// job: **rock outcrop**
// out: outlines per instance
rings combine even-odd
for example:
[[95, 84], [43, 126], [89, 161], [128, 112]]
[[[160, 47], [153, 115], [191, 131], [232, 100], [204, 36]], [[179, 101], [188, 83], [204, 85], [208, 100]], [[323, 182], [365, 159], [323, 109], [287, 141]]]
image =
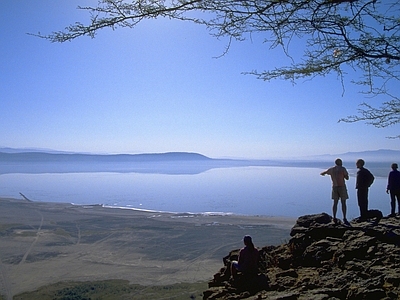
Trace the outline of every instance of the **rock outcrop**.
[[203, 299], [283, 299], [287, 300], [296, 299], [400, 299], [400, 216], [380, 218], [378, 213], [376, 218], [361, 222], [355, 219], [348, 225], [342, 223], [336, 224], [332, 222], [332, 217], [325, 213], [300, 217], [291, 231], [291, 238], [288, 243], [278, 246], [267, 246], [260, 249], [259, 273], [256, 277], [248, 278], [238, 276], [235, 280], [230, 280], [230, 261], [237, 259], [238, 250], [231, 251], [223, 260], [224, 266], [209, 283], [209, 289], [203, 293]]

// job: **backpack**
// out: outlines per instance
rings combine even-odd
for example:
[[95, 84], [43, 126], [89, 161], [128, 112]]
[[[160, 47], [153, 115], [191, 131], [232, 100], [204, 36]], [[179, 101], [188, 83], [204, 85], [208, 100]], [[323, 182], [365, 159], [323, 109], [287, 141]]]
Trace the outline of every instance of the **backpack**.
[[368, 178], [369, 176], [368, 181], [368, 187], [369, 187], [373, 184], [374, 180], [374, 177], [372, 173], [368, 170]]

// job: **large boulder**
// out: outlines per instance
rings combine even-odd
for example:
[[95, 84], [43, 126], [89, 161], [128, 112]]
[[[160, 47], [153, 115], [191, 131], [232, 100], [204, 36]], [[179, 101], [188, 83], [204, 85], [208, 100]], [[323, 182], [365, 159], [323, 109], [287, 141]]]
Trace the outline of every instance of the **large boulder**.
[[237, 258], [238, 250], [231, 251], [223, 260], [225, 264], [209, 283], [209, 289], [205, 291], [203, 299], [357, 299], [400, 299], [400, 217], [382, 217], [378, 212], [368, 221], [352, 220], [349, 225], [332, 223], [332, 217], [325, 213], [303, 216], [298, 219], [291, 231], [291, 238], [288, 243], [278, 246], [266, 246], [260, 249], [259, 275], [251, 278], [239, 278], [234, 281], [230, 280], [229, 266], [231, 261]]

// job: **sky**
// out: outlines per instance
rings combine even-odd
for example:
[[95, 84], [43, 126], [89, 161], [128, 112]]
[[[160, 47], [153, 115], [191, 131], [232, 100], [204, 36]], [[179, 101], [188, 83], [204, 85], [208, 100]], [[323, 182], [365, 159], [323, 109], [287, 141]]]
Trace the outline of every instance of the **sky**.
[[233, 42], [227, 55], [222, 56], [228, 41], [213, 38], [205, 27], [185, 22], [162, 19], [144, 21], [135, 28], [104, 29], [98, 32], [96, 38], [82, 37], [70, 42], [58, 44], [27, 34], [34, 33], [48, 34], [62, 29], [76, 21], [84, 22], [89, 19], [88, 13], [76, 9], [78, 5], [95, 5], [98, 1], [86, 0], [2, 0], [0, 14], [0, 147], [25, 148], [41, 148], [65, 151], [101, 153], [154, 153], [178, 151], [195, 152], [214, 158], [253, 158], [260, 159], [293, 157], [384, 149], [399, 149], [400, 140], [386, 137], [399, 135], [398, 127], [379, 129], [364, 123], [338, 123], [339, 119], [356, 114], [360, 104], [365, 101], [379, 107], [377, 99], [367, 99], [360, 92], [359, 88], [347, 83], [343, 94], [342, 84], [335, 74], [310, 80], [300, 80], [295, 84], [282, 80], [264, 82], [242, 72], [255, 70], [262, 71], [291, 63], [281, 52], [272, 50], [256, 35], [244, 42]]

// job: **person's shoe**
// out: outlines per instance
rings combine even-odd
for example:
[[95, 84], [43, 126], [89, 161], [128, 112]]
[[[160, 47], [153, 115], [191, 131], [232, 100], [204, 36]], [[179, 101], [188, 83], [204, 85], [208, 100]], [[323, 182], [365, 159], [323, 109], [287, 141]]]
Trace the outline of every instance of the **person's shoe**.
[[350, 225], [350, 224], [346, 218], [345, 219], [344, 217], [343, 222], [345, 225]]
[[338, 224], [338, 219], [337, 218], [333, 218], [332, 220], [335, 225]]
[[388, 217], [395, 217], [397, 215], [393, 213], [392, 213], [388, 215], [390, 216]]

